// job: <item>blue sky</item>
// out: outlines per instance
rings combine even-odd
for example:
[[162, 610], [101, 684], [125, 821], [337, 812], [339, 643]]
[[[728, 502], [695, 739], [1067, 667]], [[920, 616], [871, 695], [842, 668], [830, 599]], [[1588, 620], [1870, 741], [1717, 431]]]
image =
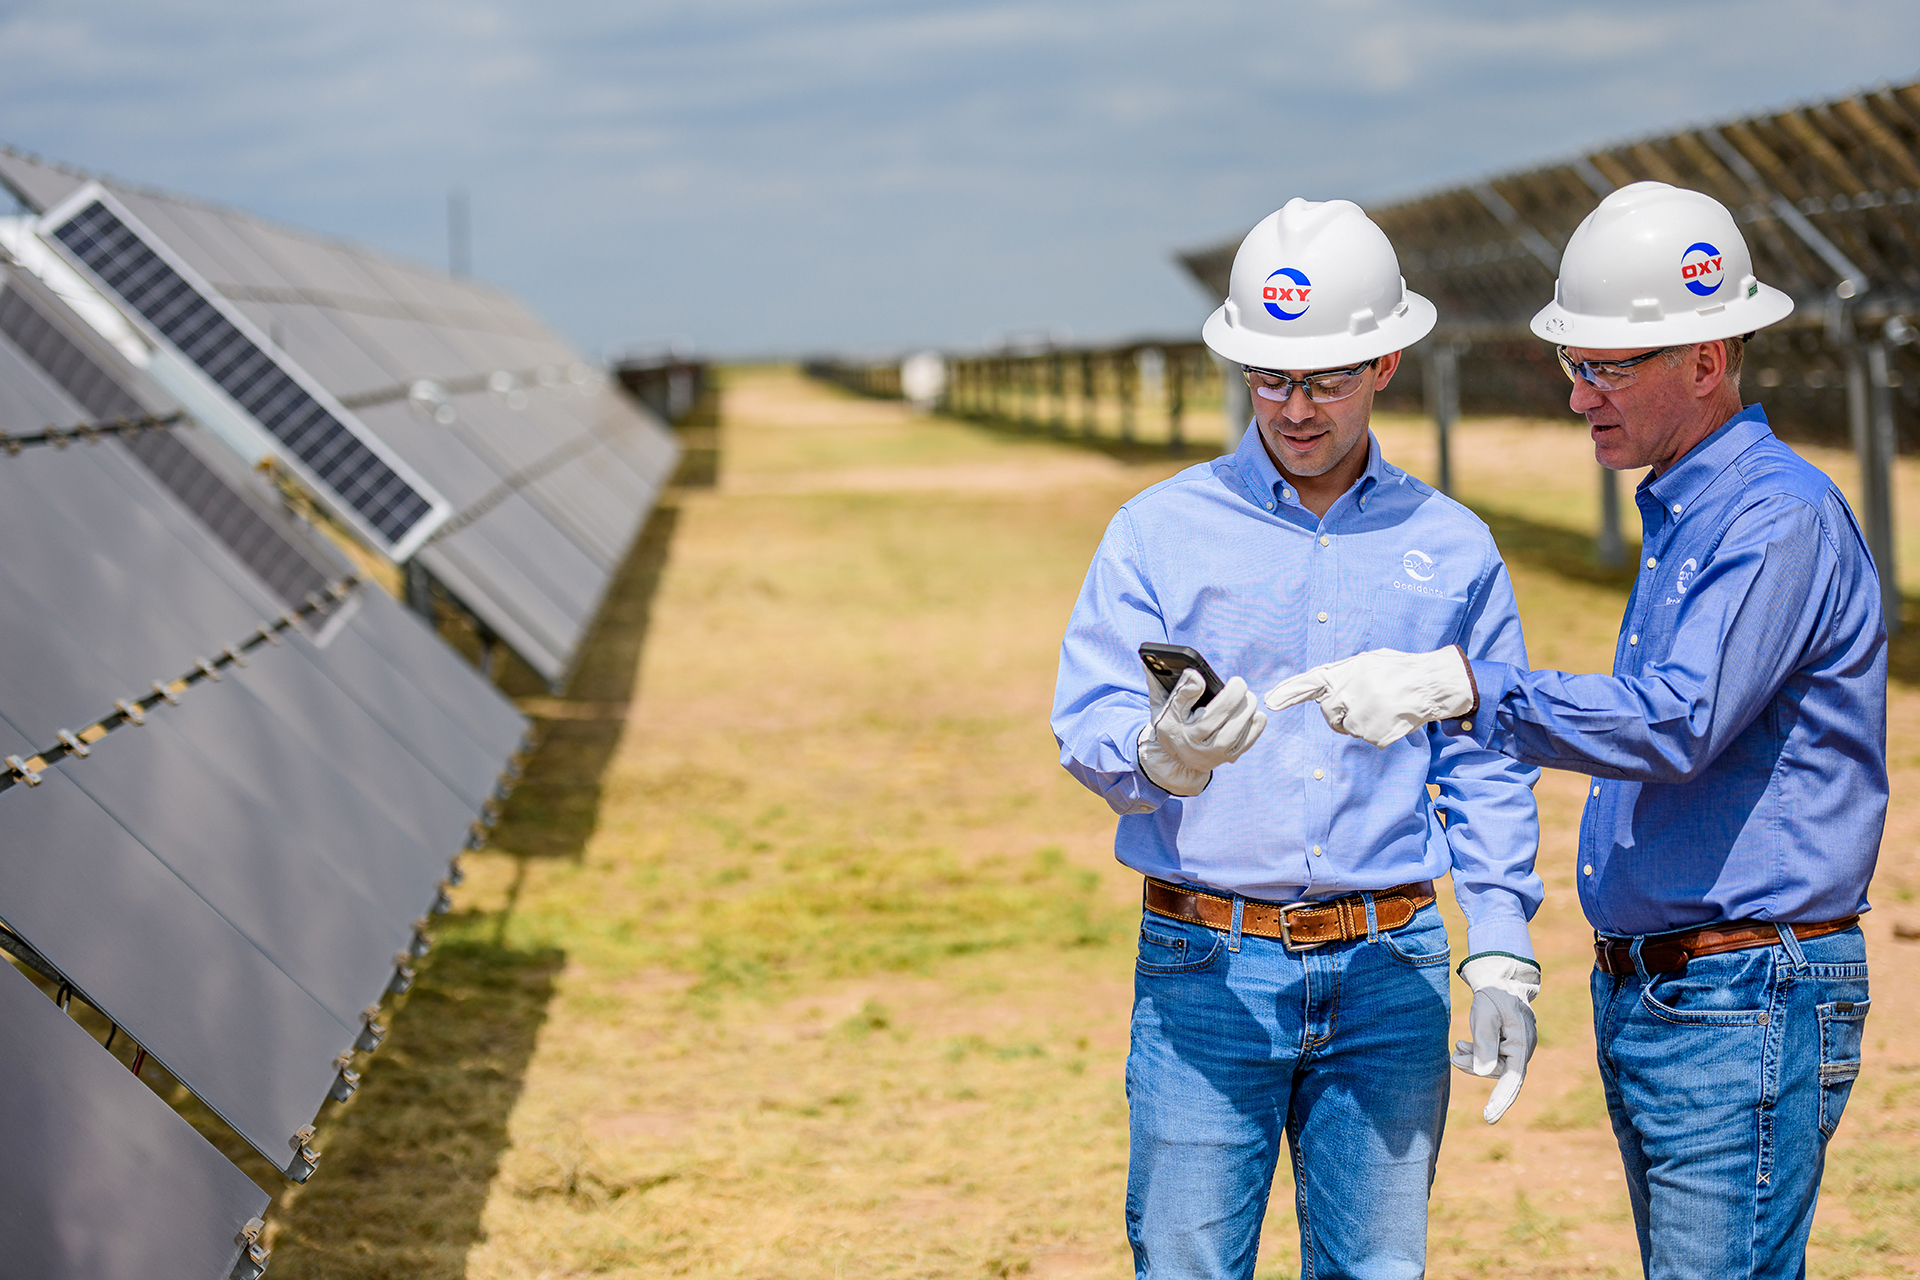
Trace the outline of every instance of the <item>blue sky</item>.
[[5, 0], [0, 5], [0, 140], [74, 164], [224, 202], [440, 265], [446, 263], [446, 192], [471, 192], [475, 274], [516, 293], [592, 354], [671, 339], [717, 355], [970, 345], [1041, 330], [1086, 340], [1195, 330], [1209, 303], [1171, 261], [1171, 251], [1233, 237], [1292, 195], [1380, 202], [1618, 139], [1919, 75], [1920, 7], [1909, 0], [1767, 0], [1555, 6], [1494, 0], [1332, 0], [1312, 6], [1225, 0], [1024, 3], [726, 0], [608, 3], [603, 0], [334, 0], [323, 7], [220, 0]]

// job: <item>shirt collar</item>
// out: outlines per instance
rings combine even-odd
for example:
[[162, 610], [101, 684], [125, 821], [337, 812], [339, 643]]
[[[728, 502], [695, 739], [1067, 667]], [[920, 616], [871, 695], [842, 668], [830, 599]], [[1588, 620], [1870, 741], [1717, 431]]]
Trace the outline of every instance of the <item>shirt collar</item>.
[[1656, 478], [1650, 472], [1639, 488], [1657, 501], [1663, 510], [1672, 514], [1677, 507], [1684, 511], [1739, 456], [1753, 445], [1771, 434], [1763, 409], [1758, 403], [1743, 409], [1692, 448], [1672, 467]]
[[[1271, 496], [1275, 501], [1300, 506], [1297, 491], [1280, 473], [1263, 444], [1257, 423], [1251, 423], [1244, 433], [1234, 460], [1250, 494]], [[1377, 439], [1369, 429], [1367, 438], [1368, 450], [1367, 464], [1356, 486], [1358, 496], [1364, 496], [1375, 485], [1388, 478], [1390, 470], [1385, 462]]]

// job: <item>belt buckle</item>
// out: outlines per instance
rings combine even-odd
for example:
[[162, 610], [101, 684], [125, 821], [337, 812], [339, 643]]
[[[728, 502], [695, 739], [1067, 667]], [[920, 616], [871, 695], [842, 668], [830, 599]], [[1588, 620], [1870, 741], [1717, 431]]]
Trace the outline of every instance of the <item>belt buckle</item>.
[[1324, 941], [1296, 945], [1292, 939], [1289, 918], [1293, 911], [1318, 907], [1324, 904], [1309, 900], [1303, 900], [1279, 906], [1279, 921], [1280, 939], [1285, 950], [1291, 953], [1298, 953], [1324, 946]]

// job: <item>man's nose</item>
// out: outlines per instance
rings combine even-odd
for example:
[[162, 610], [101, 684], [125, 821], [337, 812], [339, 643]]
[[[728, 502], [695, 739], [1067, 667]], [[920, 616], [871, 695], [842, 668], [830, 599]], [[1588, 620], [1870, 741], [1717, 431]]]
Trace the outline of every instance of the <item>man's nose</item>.
[[1576, 377], [1570, 396], [1570, 406], [1574, 412], [1583, 414], [1604, 404], [1606, 399], [1595, 386], [1583, 377]]
[[1299, 423], [1311, 420], [1318, 410], [1307, 394], [1304, 384], [1294, 384], [1287, 399], [1282, 406], [1282, 413], [1291, 422]]

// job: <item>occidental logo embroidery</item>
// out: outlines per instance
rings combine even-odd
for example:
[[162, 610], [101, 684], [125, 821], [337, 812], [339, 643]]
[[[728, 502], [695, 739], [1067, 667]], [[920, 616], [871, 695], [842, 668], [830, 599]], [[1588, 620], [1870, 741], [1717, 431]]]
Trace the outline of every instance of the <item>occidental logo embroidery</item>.
[[1684, 251], [1682, 256], [1681, 275], [1686, 287], [1695, 294], [1704, 297], [1713, 295], [1724, 281], [1723, 258], [1719, 250], [1707, 242], [1696, 242]]
[[1680, 567], [1676, 577], [1674, 589], [1677, 594], [1667, 597], [1664, 603], [1669, 605], [1682, 603], [1682, 599], [1687, 593], [1693, 579], [1700, 570], [1697, 559], [1689, 557]]
[[1432, 557], [1420, 550], [1408, 550], [1403, 557], [1403, 569], [1409, 577], [1420, 582], [1427, 582], [1433, 578], [1435, 562]]
[[[1270, 274], [1263, 288], [1264, 309], [1277, 320], [1296, 320], [1309, 309], [1310, 280], [1303, 272], [1292, 268], [1281, 268]], [[1297, 310], [1285, 309], [1296, 304]]]

